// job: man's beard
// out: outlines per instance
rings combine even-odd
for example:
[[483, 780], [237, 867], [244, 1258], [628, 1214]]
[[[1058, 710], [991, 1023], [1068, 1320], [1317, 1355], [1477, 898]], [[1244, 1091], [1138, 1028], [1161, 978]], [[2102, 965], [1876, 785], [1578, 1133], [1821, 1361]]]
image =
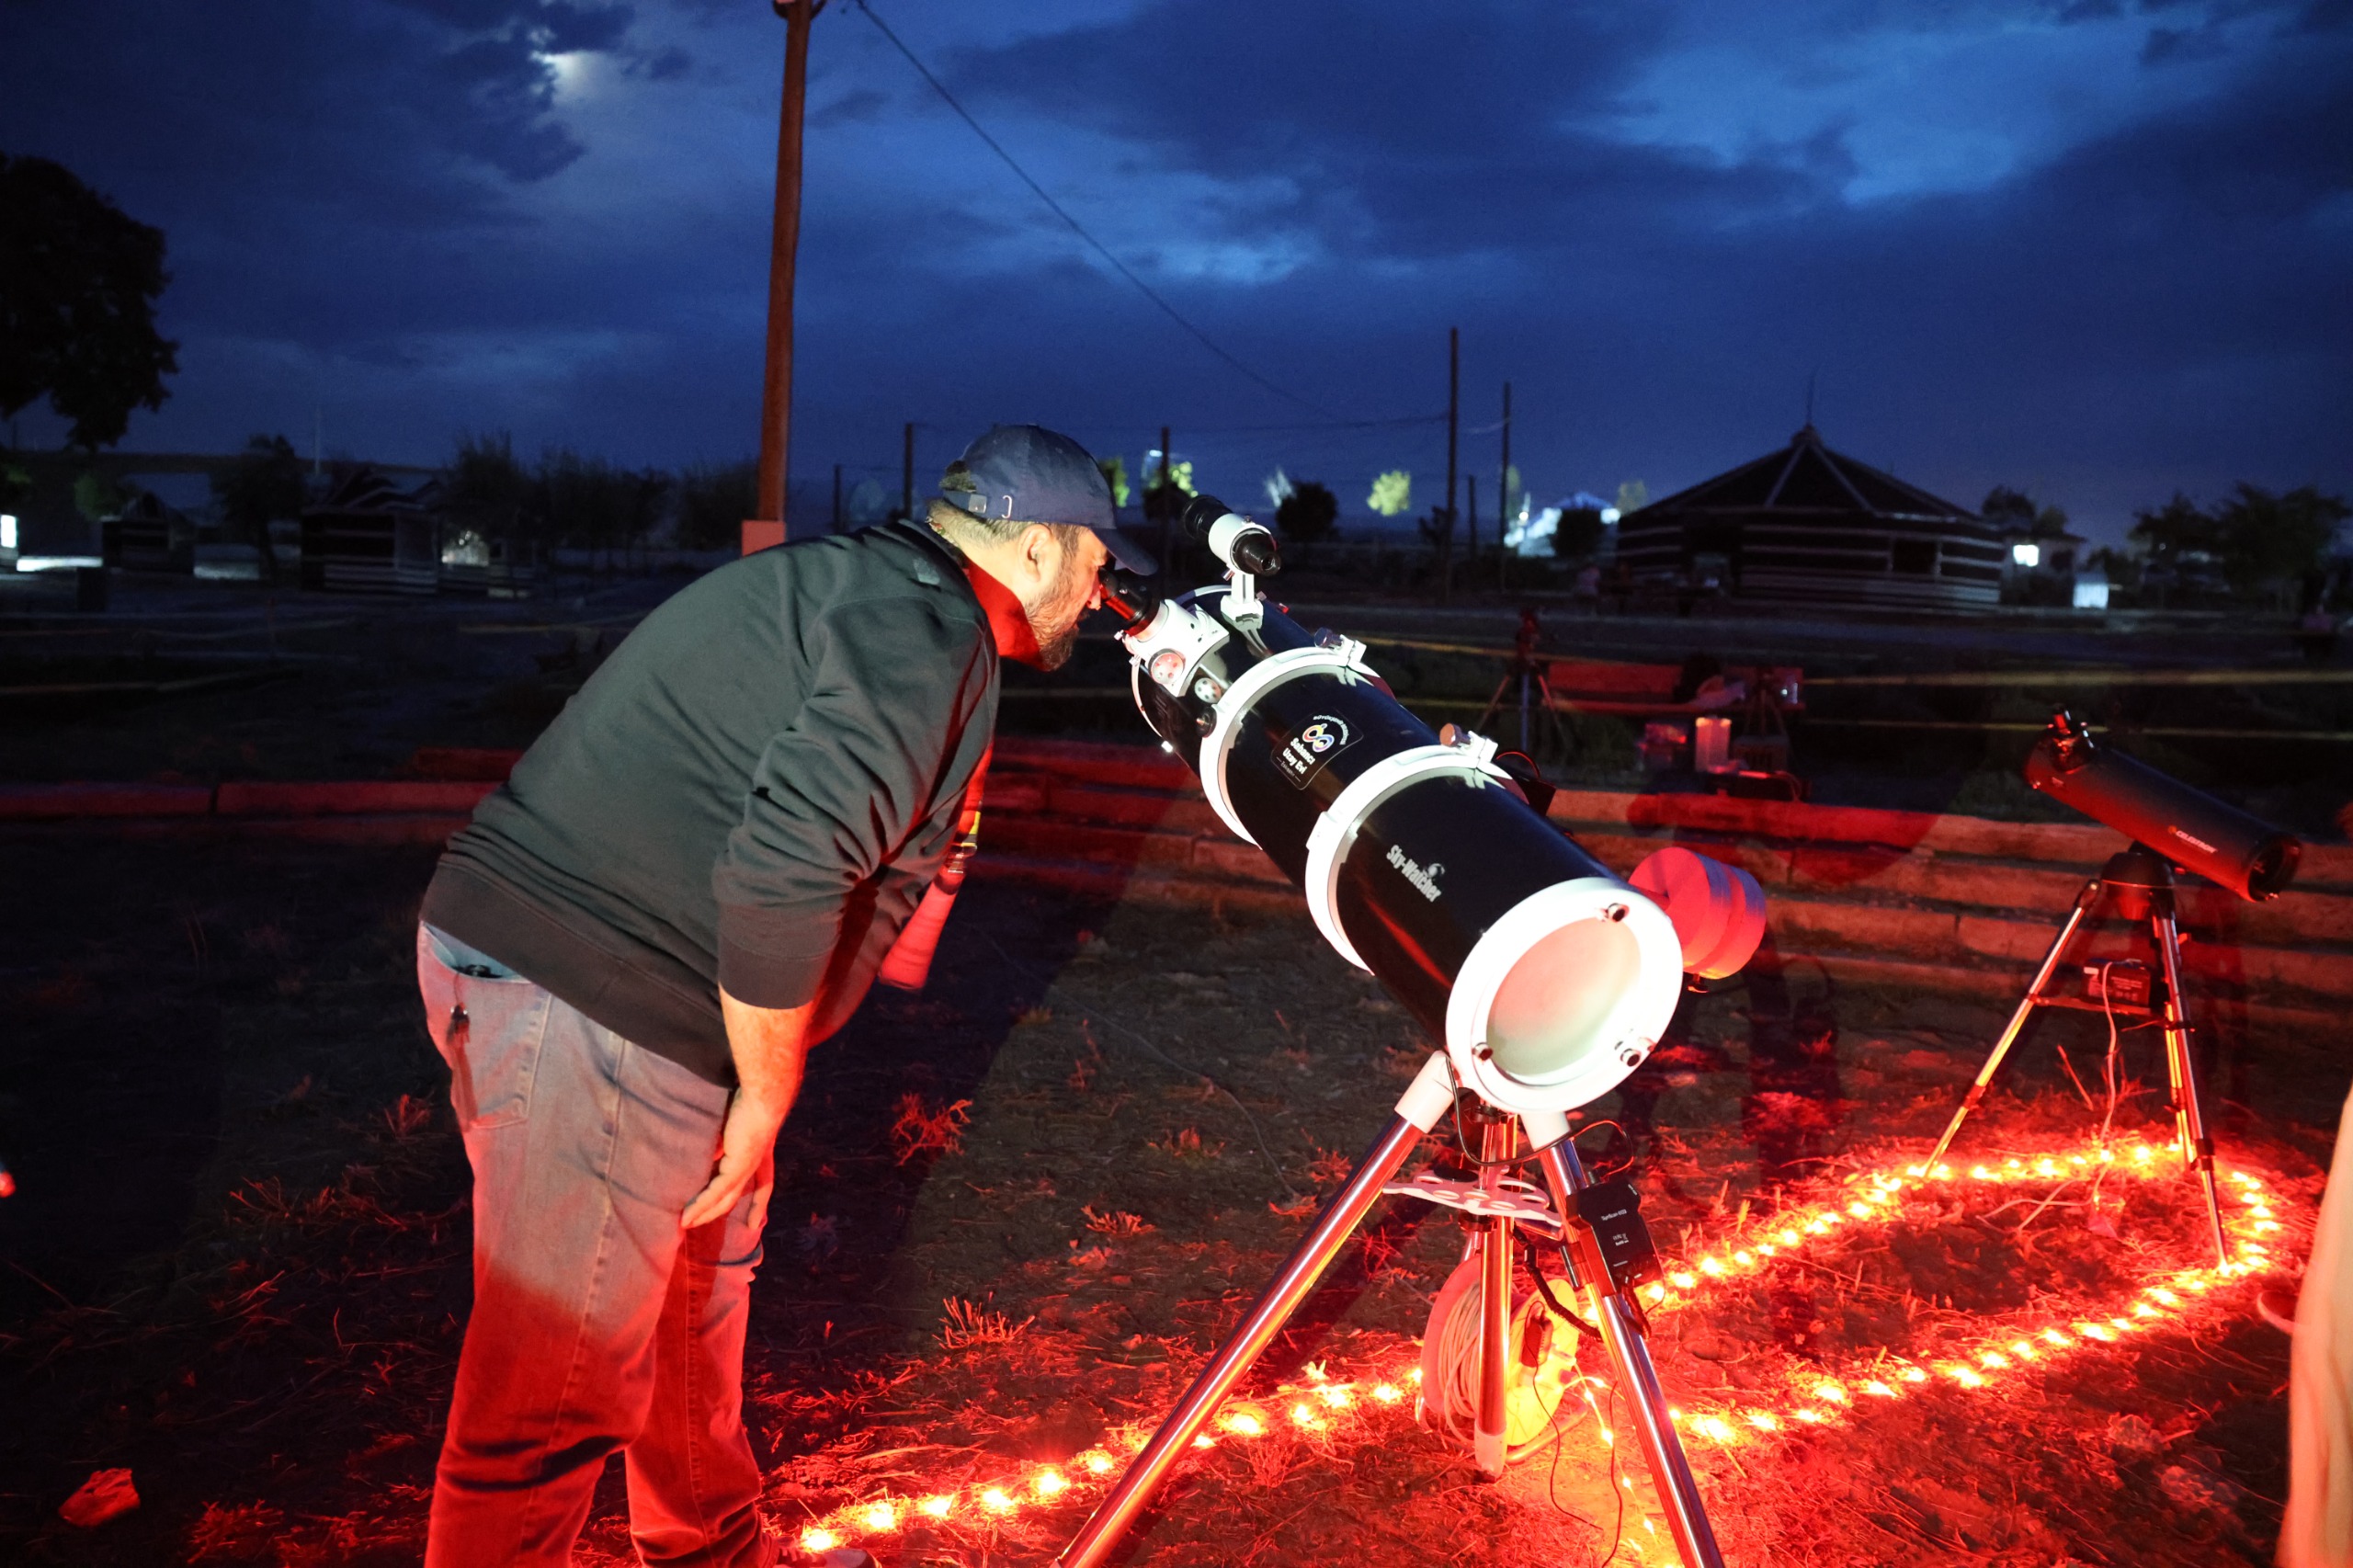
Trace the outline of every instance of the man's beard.
[[1037, 667], [1047, 672], [1056, 671], [1064, 666], [1074, 654], [1078, 638], [1077, 629], [1074, 623], [1066, 627], [1057, 635], [1047, 637], [1032, 621], [1033, 634], [1038, 636], [1039, 645], [1035, 662]]
[[1092, 578], [1066, 563], [1063, 576], [1051, 596], [1037, 608], [1024, 607], [1037, 651], [1031, 663], [1038, 668], [1051, 673], [1065, 665], [1074, 654], [1078, 639], [1078, 624], [1092, 591]]

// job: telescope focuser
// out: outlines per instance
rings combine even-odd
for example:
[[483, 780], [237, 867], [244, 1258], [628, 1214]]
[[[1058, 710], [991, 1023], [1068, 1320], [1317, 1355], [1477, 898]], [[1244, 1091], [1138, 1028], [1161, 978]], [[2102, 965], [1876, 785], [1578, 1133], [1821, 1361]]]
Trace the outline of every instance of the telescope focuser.
[[2060, 773], [2072, 773], [2089, 763], [2097, 750], [2088, 725], [2063, 707], [2054, 711], [2046, 731], [2053, 765]]
[[1123, 619], [1122, 632], [1131, 633], [1140, 631], [1153, 619], [1162, 603], [1161, 592], [1142, 576], [1115, 565], [1107, 564], [1097, 573], [1102, 605]]

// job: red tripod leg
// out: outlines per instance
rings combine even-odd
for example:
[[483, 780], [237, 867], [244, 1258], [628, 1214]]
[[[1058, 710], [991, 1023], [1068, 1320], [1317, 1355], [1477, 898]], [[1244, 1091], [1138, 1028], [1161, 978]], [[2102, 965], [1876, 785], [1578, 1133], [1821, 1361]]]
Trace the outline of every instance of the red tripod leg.
[[2061, 927], [2037, 973], [1963, 1099], [1926, 1161], [1931, 1170], [1941, 1162], [1968, 1116], [1978, 1107], [2010, 1050], [2043, 997], [2078, 928], [2099, 898], [2102, 882], [2096, 877], [2083, 890], [2073, 911]]
[[1454, 1099], [1453, 1081], [1443, 1053], [1434, 1053], [1399, 1102], [1395, 1117], [1374, 1142], [1346, 1187], [1334, 1198], [1232, 1338], [1193, 1382], [1178, 1403], [1057, 1561], [1059, 1568], [1097, 1568], [1118, 1545], [1120, 1539], [1229, 1393], [1305, 1297], [1392, 1177]]
[[2201, 1183], [2218, 1262], [2230, 1262], [2229, 1247], [2222, 1222], [2215, 1170], [2213, 1142], [2204, 1121], [2201, 1092], [2180, 987], [2178, 931], [2169, 895], [2156, 903], [2150, 915], [2153, 939], [2159, 956], [2165, 995], [2162, 1018], [2176, 1120], [2177, 1139], [2186, 1166], [2194, 1168]]
[[[1723, 1568], [1723, 1562], [1648, 1352], [1639, 1316], [1603, 1267], [1590, 1256], [1578, 1266], [1579, 1282], [1599, 1327], [1620, 1387], [1629, 1395], [1638, 1440], [1659, 1497], [1666, 1509], [1669, 1528], [1685, 1568]], [[1556, 1133], [1531, 1119], [1529, 1131], [1533, 1141], [1552, 1140], [1540, 1153], [1556, 1207], [1572, 1236], [1581, 1225], [1573, 1195], [1588, 1182], [1563, 1120]]]
[[[1488, 1220], [1482, 1237], [1481, 1313], [1478, 1409], [1473, 1438], [1474, 1463], [1482, 1475], [1493, 1480], [1503, 1475], [1507, 1462], [1508, 1392], [1512, 1369], [1511, 1337], [1511, 1265], [1514, 1221], [1500, 1215]], [[1516, 1149], [1518, 1122], [1503, 1119], [1488, 1125], [1482, 1150], [1487, 1159], [1507, 1158]]]

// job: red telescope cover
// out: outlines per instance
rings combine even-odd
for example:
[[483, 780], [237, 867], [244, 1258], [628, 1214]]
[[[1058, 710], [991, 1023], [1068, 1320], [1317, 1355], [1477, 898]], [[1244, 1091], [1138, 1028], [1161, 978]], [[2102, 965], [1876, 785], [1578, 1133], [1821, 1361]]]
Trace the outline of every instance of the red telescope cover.
[[1756, 951], [1765, 931], [1765, 902], [1759, 883], [1745, 870], [1677, 846], [1655, 851], [1636, 868], [1629, 881], [1665, 911], [1681, 941], [1684, 969], [1689, 973], [1709, 980], [1737, 973]]

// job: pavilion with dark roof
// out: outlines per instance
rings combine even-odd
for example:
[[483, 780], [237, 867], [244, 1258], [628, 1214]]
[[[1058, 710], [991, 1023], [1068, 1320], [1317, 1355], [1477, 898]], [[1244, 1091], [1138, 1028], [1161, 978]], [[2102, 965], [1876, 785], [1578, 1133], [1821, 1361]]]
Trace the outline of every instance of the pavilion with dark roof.
[[2002, 534], [1968, 510], [1827, 448], [1810, 422], [1784, 448], [1630, 513], [1619, 526], [1618, 558], [1641, 584], [1693, 587], [1712, 578], [1737, 598], [1966, 612], [1989, 609], [1999, 604], [2006, 549]]
[[303, 507], [301, 519], [301, 583], [306, 588], [361, 592], [431, 595], [438, 593], [441, 573], [442, 488], [436, 478], [411, 488], [403, 486], [369, 465], [359, 464], [340, 474], [324, 496]]

